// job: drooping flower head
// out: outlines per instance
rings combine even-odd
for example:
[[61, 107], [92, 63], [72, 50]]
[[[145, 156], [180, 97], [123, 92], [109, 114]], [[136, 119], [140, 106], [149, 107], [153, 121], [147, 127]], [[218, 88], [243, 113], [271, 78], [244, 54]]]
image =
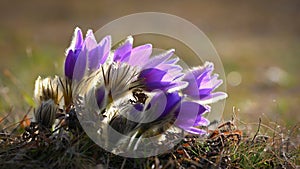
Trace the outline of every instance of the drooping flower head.
[[55, 121], [55, 117], [57, 112], [58, 112], [60, 102], [61, 102], [62, 95], [59, 84], [58, 76], [53, 77], [55, 78], [46, 77], [48, 78], [43, 79], [39, 76], [35, 82], [34, 99], [37, 104], [38, 105], [36, 109], [34, 109], [34, 119], [37, 124], [41, 125], [45, 128], [51, 129], [51, 128]]
[[43, 79], [39, 76], [36, 80], [35, 82], [34, 99], [35, 100], [37, 104], [41, 104], [43, 101], [52, 100], [55, 104], [59, 104], [60, 100], [61, 102], [62, 95], [60, 91], [59, 81], [59, 77], [57, 76], [56, 76], [53, 78], [48, 77]]

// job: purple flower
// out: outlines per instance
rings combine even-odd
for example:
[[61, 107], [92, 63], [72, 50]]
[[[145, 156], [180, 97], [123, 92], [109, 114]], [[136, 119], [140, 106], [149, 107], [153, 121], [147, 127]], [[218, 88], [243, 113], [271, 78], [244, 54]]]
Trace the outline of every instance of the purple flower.
[[175, 125], [190, 133], [195, 134], [199, 134], [201, 135], [206, 133], [206, 131], [198, 128], [196, 127], [200, 126], [207, 126], [209, 123], [209, 121], [201, 115], [205, 114], [204, 113], [209, 111], [209, 106], [206, 106], [196, 103], [197, 102], [183, 101], [180, 106], [180, 110], [177, 110], [176, 114], [176, 118]]
[[[162, 120], [166, 117], [175, 119], [174, 125], [190, 133], [203, 135], [207, 132], [197, 127], [202, 126], [206, 126], [209, 124], [209, 120], [203, 117], [205, 113], [210, 111], [210, 106], [206, 105], [227, 97], [227, 94], [222, 92], [212, 92], [222, 84], [222, 80], [219, 80], [217, 74], [212, 74], [214, 68], [212, 63], [206, 62], [203, 67], [196, 68], [188, 72], [183, 76], [182, 81], [186, 81], [188, 84], [184, 89], [171, 92], [161, 91], [156, 93], [151, 99], [148, 105], [146, 104], [143, 108], [139, 102], [137, 106], [132, 106], [136, 109], [127, 110], [127, 114], [131, 114], [131, 116], [137, 117], [141, 121], [145, 120], [145, 122], [152, 121], [148, 119], [155, 119], [154, 123]], [[145, 63], [141, 72], [138, 78], [144, 79], [145, 86], [149, 89], [155, 90], [156, 89], [163, 89], [171, 84], [170, 80], [166, 82], [162, 80], [165, 76], [168, 69], [182, 70], [171, 63], [176, 63], [176, 60], [168, 60], [168, 64], [162, 65], [158, 62]], [[161, 58], [154, 58], [163, 62]], [[180, 79], [180, 76], [176, 77]]]
[[223, 92], [212, 92], [222, 84], [222, 80], [218, 79], [218, 74], [213, 74], [212, 76], [212, 72], [214, 69], [214, 64], [210, 62], [206, 62], [203, 67], [198, 67], [188, 72], [184, 75], [183, 80], [184, 81], [188, 82], [188, 86], [182, 90], [182, 93], [193, 99], [198, 100], [203, 104], [205, 104], [212, 103], [225, 98], [227, 97], [227, 94]]
[[[85, 40], [80, 29], [76, 28], [71, 46], [67, 49], [67, 56], [65, 62], [65, 76], [69, 79], [79, 81], [84, 77], [89, 78], [89, 82], [84, 81], [79, 88], [86, 92], [94, 93], [95, 101], [90, 104], [96, 104], [100, 111], [105, 113], [104, 117], [116, 117], [115, 113], [121, 114], [130, 120], [143, 124], [148, 123], [155, 124], [164, 123], [163, 120], [172, 121], [174, 125], [190, 133], [197, 134], [203, 134], [206, 132], [198, 127], [201, 126], [207, 126], [210, 122], [202, 116], [211, 110], [209, 104], [217, 101], [226, 98], [228, 94], [221, 92], [214, 92], [222, 83], [217, 74], [212, 73], [214, 69], [213, 63], [206, 62], [203, 67], [198, 67], [184, 73], [182, 67], [177, 64], [179, 58], [172, 58], [175, 51], [173, 48], [155, 56], [151, 56], [153, 48], [151, 44], [147, 44], [135, 47], [133, 47], [133, 38], [129, 37], [116, 49], [111, 52], [111, 40], [110, 36], [105, 36], [98, 44], [92, 31], [88, 30]], [[133, 96], [135, 100], [129, 99], [135, 90], [143, 93], [137, 96]], [[85, 97], [91, 97], [88, 93]]]
[[172, 92], [174, 93], [167, 93], [166, 96], [167, 100], [166, 104], [165, 109], [161, 115], [160, 117], [170, 116], [170, 113], [172, 117], [176, 119], [174, 124], [178, 127], [190, 133], [197, 134], [203, 134], [206, 132], [196, 127], [199, 126], [207, 126], [210, 122], [202, 116], [203, 114], [209, 110], [209, 107], [197, 103], [184, 100], [184, 98], [179, 96], [177, 92]]
[[[207, 132], [201, 128], [209, 125], [209, 120], [205, 118], [204, 114], [210, 112], [210, 104], [227, 97], [227, 93], [215, 91], [222, 83], [217, 74], [213, 74], [214, 67], [213, 63], [206, 62], [203, 67], [196, 67], [187, 72], [178, 64], [179, 58], [173, 57], [175, 50], [171, 49], [154, 56], [152, 56], [154, 52], [151, 44], [145, 44], [137, 47], [133, 47], [133, 38], [130, 36], [120, 45], [116, 48], [111, 49], [111, 36], [106, 36], [98, 43], [94, 35], [92, 30], [88, 30], [85, 38], [80, 28], [76, 28], [74, 34], [71, 45], [66, 51], [66, 56], [64, 68], [65, 76], [61, 78], [57, 77], [53, 79], [49, 78], [42, 80], [39, 77], [36, 82], [35, 97], [39, 105], [46, 100], [64, 109], [66, 116], [72, 114], [76, 111], [76, 116], [80, 119], [87, 120], [89, 127], [95, 126], [97, 130], [97, 137], [100, 136], [103, 143], [115, 139], [110, 137], [113, 129], [130, 137], [117, 138], [116, 145], [118, 152], [123, 152], [120, 148], [125, 144], [127, 150], [132, 147], [136, 149], [139, 143], [143, 143], [143, 138], [149, 138], [167, 130], [171, 132], [184, 131], [189, 133], [202, 135]], [[160, 142], [164, 137], [157, 138]], [[166, 129], [172, 125], [172, 128]], [[164, 143], [169, 142], [167, 139]]]
[[196, 127], [201, 126], [206, 126], [210, 123], [205, 117], [204, 119], [203, 114], [211, 110], [209, 106], [204, 106], [195, 102], [187, 101], [176, 92], [168, 93], [160, 91], [158, 92], [152, 97], [150, 102], [144, 106], [139, 103], [134, 104], [131, 108], [125, 109], [126, 117], [134, 117], [134, 121], [138, 121], [142, 123], [148, 123], [150, 122], [154, 124], [165, 119], [174, 119], [174, 125], [190, 133], [197, 134], [202, 134], [200, 135], [207, 133], [203, 130]]
[[177, 58], [173, 59], [170, 59], [173, 54], [176, 51], [172, 50], [170, 50], [158, 55], [151, 58], [150, 58], [148, 62], [144, 63], [140, 74], [138, 78], [145, 87], [145, 89], [149, 91], [157, 89], [167, 91], [170, 89], [180, 87], [178, 88], [183, 88], [186, 84], [186, 83], [182, 81], [181, 82], [179, 78], [183, 76], [182, 69], [179, 65], [176, 65], [176, 64], [178, 60]]
[[[182, 98], [181, 98], [177, 92], [172, 93], [168, 93], [160, 92], [159, 93], [155, 95], [152, 99], [150, 103], [154, 106], [160, 106], [164, 107], [160, 110], [162, 111], [154, 112], [152, 113], [161, 113], [157, 116], [159, 117], [158, 120], [167, 116], [171, 114], [174, 118], [178, 112], [178, 111], [180, 107], [180, 103]], [[162, 101], [163, 98], [166, 101]]]
[[149, 59], [152, 52], [152, 46], [151, 44], [147, 44], [135, 47], [134, 49], [133, 46], [133, 39], [132, 37], [128, 37], [124, 44], [120, 46], [115, 50], [113, 59], [115, 63], [116, 62], [126, 63], [132, 66], [137, 66], [141, 68], [142, 66], [148, 62], [149, 62]]
[[[181, 67], [175, 63], [180, 59], [176, 58], [171, 59], [171, 58], [175, 50], [169, 50], [163, 53], [153, 57], [150, 57], [152, 50], [152, 45], [148, 44], [132, 48], [133, 38], [128, 38], [125, 42], [114, 51], [112, 67], [110, 65], [108, 78], [117, 79], [111, 86], [110, 92], [111, 90], [112, 96], [116, 93], [114, 98], [121, 98], [123, 93], [125, 93], [126, 85], [132, 83], [141, 88], [146, 92], [154, 93], [154, 96], [152, 96], [150, 102], [144, 104], [136, 103], [123, 109], [122, 111], [123, 115], [134, 121], [139, 121], [140, 123], [157, 122], [166, 118], [170, 118], [175, 119], [174, 125], [190, 133], [199, 134], [205, 134], [204, 130], [198, 128], [198, 126], [206, 126], [210, 123], [205, 117], [204, 119], [203, 114], [210, 111], [210, 107], [206, 104], [214, 102], [220, 99], [224, 99], [227, 95], [222, 92], [213, 92], [216, 88], [222, 84], [222, 80], [219, 80], [217, 75], [212, 73], [214, 68], [212, 63], [206, 62], [204, 66], [196, 68], [184, 74]], [[138, 73], [137, 77], [131, 76], [127, 75], [134, 70]], [[99, 105], [99, 100], [103, 100], [103, 95], [100, 94], [97, 99]], [[124, 69], [128, 70], [126, 75], [122, 75], [124, 71], [120, 71]], [[132, 77], [132, 79], [127, 78]], [[121, 84], [126, 84], [125, 86]]]
[[115, 50], [114, 55], [113, 61], [116, 62], [128, 62], [129, 56], [131, 55], [132, 47], [132, 43], [129, 39], [128, 41], [126, 41], [123, 45], [119, 47]]
[[65, 76], [70, 79], [74, 79], [78, 80], [82, 79], [84, 75], [96, 70], [105, 62], [109, 54], [111, 45], [111, 40], [110, 36], [104, 37], [98, 44], [92, 31], [93, 30], [88, 30], [87, 34], [85, 39], [83, 39], [82, 31], [78, 28], [76, 28], [74, 34], [72, 42], [70, 46], [67, 50], [67, 54], [65, 62]]
[[165, 71], [164, 71], [154, 68], [150, 68], [141, 71], [138, 77], [139, 80], [140, 78], [142, 82], [146, 88], [146, 89], [152, 91], [150, 90], [160, 89], [164, 89], [173, 85], [171, 82], [164, 82], [162, 81], [163, 77], [168, 73]]
[[124, 63], [128, 64], [132, 66], [136, 66], [140, 71], [139, 75], [137, 79], [146, 91], [151, 91], [157, 89], [166, 91], [172, 88], [179, 87], [183, 87], [187, 83], [179, 81], [179, 77], [183, 76], [182, 69], [179, 65], [176, 65], [178, 58], [170, 59], [174, 53], [173, 49], [167, 51], [159, 55], [150, 58], [152, 51], [152, 44], [147, 44], [143, 45], [132, 48], [133, 39], [127, 41], [122, 45], [115, 50], [114, 55], [114, 59], [113, 57], [114, 62]]
[[71, 44], [69, 48], [68, 50], [67, 48], [67, 54], [65, 62], [65, 76], [71, 79], [72, 79], [73, 75], [74, 67], [79, 54], [80, 53], [82, 49], [83, 39], [82, 31], [77, 27], [78, 28], [75, 28], [73, 39]]

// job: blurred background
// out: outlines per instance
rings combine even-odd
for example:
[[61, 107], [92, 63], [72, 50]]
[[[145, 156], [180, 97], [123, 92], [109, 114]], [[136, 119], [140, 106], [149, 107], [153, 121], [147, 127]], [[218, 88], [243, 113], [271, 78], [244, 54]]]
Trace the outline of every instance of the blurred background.
[[[30, 0], [24, 1], [0, 1], [0, 112], [0, 118], [12, 111], [20, 119], [28, 109], [32, 103], [31, 99], [33, 94], [34, 82], [38, 76], [52, 76], [56, 74], [62, 75], [65, 50], [69, 45], [74, 28], [78, 26], [82, 28], [84, 32], [89, 28], [96, 30], [111, 21], [125, 15], [140, 12], [163, 12], [179, 16], [191, 22], [204, 32], [212, 42], [217, 50], [224, 65], [227, 81], [227, 91], [229, 95], [224, 112], [224, 119], [230, 119], [233, 114], [233, 107], [238, 117], [246, 122], [258, 122], [258, 118], [261, 117], [266, 120], [290, 126], [299, 123], [300, 83], [299, 71], [300, 65], [300, 1], [294, 0], [288, 1], [232, 1], [173, 1], [169, 0], [163, 1], [119, 1], [115, 0], [105, 1], [66, 1], [62, 2]], [[175, 49], [180, 53], [181, 49]]]

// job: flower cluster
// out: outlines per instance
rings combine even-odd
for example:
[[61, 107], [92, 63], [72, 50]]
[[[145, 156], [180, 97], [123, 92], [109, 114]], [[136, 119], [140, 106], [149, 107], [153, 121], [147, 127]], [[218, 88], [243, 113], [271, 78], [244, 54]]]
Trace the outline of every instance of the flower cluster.
[[[158, 55], [152, 56], [153, 49], [151, 44], [147, 44], [135, 47], [133, 45], [133, 38], [130, 36], [115, 46], [112, 46], [110, 36], [106, 36], [98, 43], [91, 29], [89, 30], [84, 38], [81, 30], [76, 27], [71, 45], [67, 50], [64, 68], [64, 77], [47, 78], [43, 80], [40, 78], [36, 81], [35, 98], [39, 103], [50, 103], [58, 109], [49, 109], [52, 113], [65, 114], [65, 121], [69, 123], [68, 127], [76, 129], [76, 127], [70, 127], [72, 122], [71, 113], [77, 112], [82, 106], [89, 107], [79, 114], [96, 113], [102, 121], [104, 121], [121, 134], [142, 135], [150, 135], [154, 132], [163, 131], [165, 126], [172, 125], [187, 132], [195, 134], [205, 134], [205, 131], [198, 127], [202, 126], [207, 126], [210, 122], [202, 116], [211, 110], [209, 104], [228, 97], [225, 92], [214, 92], [215, 89], [222, 84], [222, 80], [218, 79], [218, 75], [212, 73], [214, 69], [213, 63], [207, 62], [202, 66], [196, 67], [189, 70], [185, 70], [178, 64], [179, 58], [173, 57], [174, 49], [168, 50]], [[36, 113], [36, 119], [41, 119], [40, 113]], [[51, 119], [51, 124], [46, 123], [49, 126], [54, 123], [52, 114]], [[51, 103], [47, 100], [53, 100]], [[85, 100], [80, 102], [77, 100]]]

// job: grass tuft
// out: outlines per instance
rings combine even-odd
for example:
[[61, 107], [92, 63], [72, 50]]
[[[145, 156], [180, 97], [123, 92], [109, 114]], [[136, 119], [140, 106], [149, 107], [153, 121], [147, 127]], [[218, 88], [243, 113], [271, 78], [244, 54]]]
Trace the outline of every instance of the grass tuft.
[[[235, 122], [230, 121], [222, 124], [215, 130], [209, 131], [209, 135], [205, 138], [194, 135], [189, 135], [171, 151], [154, 157], [135, 159], [121, 157], [110, 153], [97, 146], [84, 132], [76, 133], [68, 131], [62, 128], [57, 132], [50, 134], [42, 130], [33, 138], [29, 139], [24, 137], [24, 133], [28, 132], [28, 129], [22, 129], [22, 123], [10, 124], [4, 124], [6, 118], [2, 118], [0, 124], [2, 129], [0, 135], [0, 168], [295, 168], [299, 167], [300, 161], [299, 162], [300, 149], [297, 141], [299, 125], [293, 127], [288, 130], [281, 127], [267, 126], [259, 121], [256, 131], [239, 130], [236, 126]], [[262, 133], [262, 129], [267, 132]]]

